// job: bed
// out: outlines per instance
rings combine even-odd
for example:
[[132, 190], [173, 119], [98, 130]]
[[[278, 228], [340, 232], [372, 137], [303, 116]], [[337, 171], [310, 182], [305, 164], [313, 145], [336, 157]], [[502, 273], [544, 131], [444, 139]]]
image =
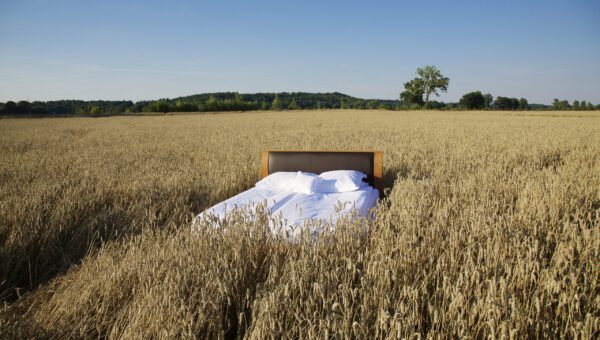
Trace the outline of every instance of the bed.
[[[200, 221], [217, 221], [240, 209], [251, 210], [258, 207], [265, 208], [272, 217], [269, 221], [272, 232], [278, 235], [295, 236], [307, 228], [312, 235], [321, 234], [325, 229], [332, 230], [340, 219], [367, 218], [371, 209], [375, 206], [382, 193], [382, 152], [376, 151], [295, 151], [267, 150], [262, 152], [260, 180], [254, 187], [209, 208], [195, 218], [192, 228], [198, 228]], [[319, 178], [315, 191], [305, 191], [262, 184], [277, 175], [289, 174], [289, 176], [296, 172], [300, 175], [324, 177], [332, 173], [357, 173], [364, 174], [360, 184], [347, 190], [320, 190], [326, 180]]]

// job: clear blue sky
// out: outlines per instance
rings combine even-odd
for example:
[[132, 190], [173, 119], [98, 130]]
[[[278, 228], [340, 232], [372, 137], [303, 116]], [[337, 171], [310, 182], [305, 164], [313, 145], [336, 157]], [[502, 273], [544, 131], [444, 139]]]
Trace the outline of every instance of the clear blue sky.
[[60, 1], [0, 0], [0, 100], [109, 99], [153, 99], [216, 91], [261, 92], [297, 91], [318, 92], [340, 92], [364, 98], [396, 99], [405, 82], [414, 77], [416, 68], [428, 64], [436, 65], [450, 80], [449, 91], [437, 100], [456, 101], [466, 92], [478, 89], [496, 96], [525, 97], [531, 102], [550, 103], [553, 98], [588, 100], [600, 105], [600, 0], [544, 1], [305, 1]]

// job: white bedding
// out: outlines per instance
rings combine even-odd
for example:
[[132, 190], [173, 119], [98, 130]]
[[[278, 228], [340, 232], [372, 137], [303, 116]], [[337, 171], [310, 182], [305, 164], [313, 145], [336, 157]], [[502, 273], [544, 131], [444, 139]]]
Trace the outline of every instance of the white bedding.
[[211, 216], [222, 218], [235, 209], [252, 208], [259, 204], [264, 204], [270, 212], [277, 220], [282, 222], [283, 228], [272, 223], [270, 226], [273, 232], [279, 235], [293, 236], [298, 234], [305, 223], [310, 222], [310, 234], [320, 234], [325, 226], [330, 227], [334, 226], [339, 219], [348, 216], [355, 212], [360, 216], [367, 217], [370, 209], [376, 205], [379, 195], [379, 191], [369, 186], [366, 186], [354, 191], [339, 193], [325, 193], [305, 194], [281, 190], [273, 188], [266, 188], [254, 187], [213, 206], [197, 216], [196, 220]]

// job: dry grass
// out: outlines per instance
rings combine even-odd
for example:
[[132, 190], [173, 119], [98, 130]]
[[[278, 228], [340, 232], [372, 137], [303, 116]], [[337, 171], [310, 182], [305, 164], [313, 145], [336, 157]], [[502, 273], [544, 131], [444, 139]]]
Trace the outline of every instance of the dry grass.
[[[400, 112], [351, 110], [85, 119], [0, 119], [0, 298], [6, 302], [0, 310], [0, 334], [10, 337], [132, 337], [136, 338], [211, 337], [287, 338], [292, 337], [512, 337], [598, 337], [600, 330], [600, 115], [591, 112], [514, 114], [498, 112]], [[341, 223], [334, 238], [288, 244], [268, 234], [262, 213], [256, 221], [244, 214], [231, 217], [227, 233], [206, 229], [196, 236], [190, 235], [188, 225], [195, 213], [253, 185], [259, 173], [259, 151], [265, 148], [306, 149], [378, 149], [384, 151], [384, 173], [390, 190], [365, 238], [363, 226]]]

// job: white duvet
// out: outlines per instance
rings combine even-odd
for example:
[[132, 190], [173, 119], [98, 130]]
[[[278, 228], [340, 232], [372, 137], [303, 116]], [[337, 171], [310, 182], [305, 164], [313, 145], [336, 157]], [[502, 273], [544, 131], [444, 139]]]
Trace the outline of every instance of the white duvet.
[[340, 193], [322, 193], [306, 194], [271, 188], [254, 187], [222, 202], [206, 210], [197, 216], [192, 226], [197, 227], [197, 221], [216, 217], [221, 219], [234, 210], [253, 208], [260, 204], [265, 206], [278, 223], [271, 221], [270, 226], [273, 232], [279, 235], [294, 236], [301, 232], [303, 227], [308, 226], [310, 234], [319, 234], [326, 228], [330, 230], [340, 218], [349, 217], [367, 217], [371, 208], [375, 206], [379, 197], [379, 191], [369, 186], [365, 186], [357, 190]]

